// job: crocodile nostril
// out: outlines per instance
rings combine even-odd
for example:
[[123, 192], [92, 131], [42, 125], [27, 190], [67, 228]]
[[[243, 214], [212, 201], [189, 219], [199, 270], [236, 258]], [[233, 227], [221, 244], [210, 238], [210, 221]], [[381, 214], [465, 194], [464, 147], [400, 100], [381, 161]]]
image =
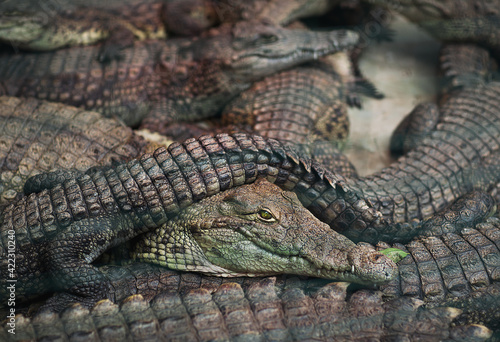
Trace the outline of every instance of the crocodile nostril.
[[371, 255], [371, 260], [375, 263], [379, 263], [383, 262], [384, 256], [383, 254], [378, 253]]

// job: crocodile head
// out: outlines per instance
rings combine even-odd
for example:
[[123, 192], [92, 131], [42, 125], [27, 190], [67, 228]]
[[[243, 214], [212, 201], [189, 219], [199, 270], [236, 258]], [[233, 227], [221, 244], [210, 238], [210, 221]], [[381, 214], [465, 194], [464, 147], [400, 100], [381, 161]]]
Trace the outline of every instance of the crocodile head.
[[48, 23], [47, 16], [42, 13], [37, 15], [37, 12], [8, 10], [2, 12], [0, 15], [0, 40], [7, 42], [11, 42], [15, 45], [20, 45], [27, 44], [39, 38], [44, 31]]
[[53, 8], [45, 8], [41, 5], [30, 8], [8, 9], [3, 11], [0, 6], [0, 41], [11, 44], [17, 47], [30, 50], [41, 51], [48, 51], [66, 46], [94, 43], [108, 36], [109, 32], [105, 25], [100, 25], [97, 20], [90, 20], [85, 17], [92, 18], [96, 14], [91, 14], [89, 9], [83, 9], [76, 13], [71, 4], [65, 4], [65, 10], [59, 7]]
[[211, 31], [205, 39], [201, 39], [196, 43], [197, 55], [204, 59], [208, 59], [221, 64], [222, 69], [226, 71], [234, 80], [252, 81], [301, 63], [314, 60], [326, 55], [351, 48], [358, 42], [359, 36], [357, 32], [346, 30], [322, 31], [317, 32], [308, 30], [288, 29], [259, 22], [242, 21], [235, 24], [225, 25]]
[[245, 185], [215, 195], [187, 208], [167, 224], [148, 234], [138, 242], [133, 253], [136, 259], [159, 264], [173, 269], [202, 272], [208, 274], [222, 276], [261, 276], [285, 273], [318, 277], [365, 284], [384, 283], [395, 277], [397, 268], [393, 261], [381, 253], [366, 245], [357, 245], [314, 217], [308, 210], [303, 207], [294, 193], [285, 191], [264, 179], [253, 184]]

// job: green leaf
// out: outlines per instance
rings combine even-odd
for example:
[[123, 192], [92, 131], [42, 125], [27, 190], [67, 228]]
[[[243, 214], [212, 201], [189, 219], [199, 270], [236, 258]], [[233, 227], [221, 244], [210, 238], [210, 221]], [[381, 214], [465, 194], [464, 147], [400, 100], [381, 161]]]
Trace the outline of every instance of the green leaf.
[[400, 249], [396, 248], [389, 248], [385, 249], [380, 251], [380, 252], [385, 255], [389, 258], [396, 263], [398, 262], [408, 255], [410, 253], [407, 253]]

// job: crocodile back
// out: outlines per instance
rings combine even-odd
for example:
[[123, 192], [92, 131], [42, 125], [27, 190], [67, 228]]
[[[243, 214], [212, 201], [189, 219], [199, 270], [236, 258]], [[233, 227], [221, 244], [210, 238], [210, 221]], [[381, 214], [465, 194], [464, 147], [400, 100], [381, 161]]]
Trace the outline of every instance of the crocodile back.
[[130, 125], [137, 124], [148, 111], [147, 93], [148, 87], [154, 87], [152, 75], [157, 61], [157, 55], [163, 44], [158, 41], [151, 42], [136, 42], [133, 47], [123, 50], [121, 61], [113, 61], [108, 64], [104, 65], [97, 60], [100, 46], [93, 46], [63, 49], [53, 52], [13, 54], [5, 53], [0, 56], [0, 80], [7, 95], [30, 97], [46, 100], [54, 101], [98, 111], [105, 116], [115, 115], [119, 117], [126, 123]]
[[[494, 82], [474, 88], [468, 88], [456, 93], [440, 107], [441, 115], [436, 127], [417, 147], [388, 167], [379, 172], [354, 182], [363, 196], [368, 197], [389, 223], [407, 222], [414, 218], [423, 219], [442, 209], [465, 193], [475, 188], [487, 189], [499, 181], [500, 169], [498, 162], [500, 146], [500, 84]], [[394, 226], [386, 225], [387, 229], [383, 228], [377, 232], [364, 230], [349, 232], [351, 238], [359, 238], [363, 235], [371, 241], [385, 240], [393, 242]]]
[[[324, 177], [324, 172], [319, 165], [312, 167], [309, 161], [300, 158], [294, 153], [285, 151], [282, 145], [273, 140], [267, 141], [260, 137], [237, 133], [232, 136], [222, 134], [217, 136], [204, 136], [198, 139], [189, 139], [183, 143], [173, 143], [168, 149], [160, 148], [152, 154], [144, 154], [140, 158], [103, 170], [98, 170], [74, 179], [70, 179], [52, 188], [22, 198], [17, 202], [6, 207], [0, 218], [1, 254], [5, 252], [8, 243], [7, 231], [15, 231], [16, 246], [20, 247], [40, 243], [52, 238], [77, 221], [92, 219], [100, 220], [111, 217], [126, 217], [130, 219], [129, 224], [115, 228], [114, 235], [124, 234], [131, 237], [165, 223], [169, 215], [206, 197], [227, 189], [247, 183], [252, 183], [259, 177], [266, 177], [285, 188], [308, 188], [316, 182], [327, 183], [334, 187], [336, 177]], [[300, 177], [306, 178], [306, 183], [300, 184]]]
[[25, 99], [4, 96], [0, 98], [0, 173], [2, 181], [0, 189], [0, 206], [4, 206], [22, 195], [22, 189], [26, 179], [36, 174], [53, 171], [57, 169], [74, 170], [83, 172], [93, 166], [110, 164], [114, 161], [120, 161], [134, 158], [140, 155], [146, 147], [146, 141], [133, 133], [134, 132], [116, 119], [104, 118], [99, 114], [60, 104], [36, 100], [31, 98]]

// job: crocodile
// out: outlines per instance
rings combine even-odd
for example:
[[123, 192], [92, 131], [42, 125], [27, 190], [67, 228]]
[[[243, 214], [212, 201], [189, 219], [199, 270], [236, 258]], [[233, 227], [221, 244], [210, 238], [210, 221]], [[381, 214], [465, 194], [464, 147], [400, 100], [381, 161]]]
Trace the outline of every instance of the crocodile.
[[[229, 188], [253, 182], [259, 177], [264, 177], [287, 190], [294, 190], [302, 201], [318, 218], [329, 223], [331, 227], [351, 234], [357, 227], [373, 229], [380, 227], [392, 237], [412, 235], [406, 230], [386, 224], [398, 212], [392, 208], [385, 217], [376, 207], [399, 204], [397, 194], [388, 193], [387, 199], [378, 191], [371, 197], [366, 195], [372, 187], [361, 190], [352, 186], [368, 184], [371, 176], [354, 180], [344, 178], [324, 169], [319, 163], [302, 158], [291, 149], [271, 139], [240, 133], [230, 135], [205, 136], [170, 145], [168, 149], [157, 149], [153, 155], [147, 154], [126, 164], [64, 182], [52, 189], [28, 196], [6, 208], [2, 216], [3, 248], [7, 249], [9, 236], [6, 232], [15, 231], [16, 246], [29, 246], [49, 240], [51, 253], [63, 248], [84, 230], [88, 238], [95, 240], [96, 231], [114, 224], [122, 229], [110, 229], [111, 236], [105, 236], [95, 245], [87, 245], [87, 252], [93, 258], [112, 245], [164, 224], [172, 213], [195, 202]], [[471, 126], [475, 128], [475, 138], [483, 136], [487, 146], [494, 150], [495, 140], [489, 140], [491, 136], [499, 136], [489, 114], [494, 118], [499, 114], [492, 112], [472, 116], [472, 120], [464, 121], [459, 110], [450, 110], [441, 118], [449, 120], [439, 125], [427, 143], [407, 155], [422, 154], [417, 158], [402, 158], [396, 165], [409, 163], [436, 164], [437, 160], [424, 152], [431, 148], [442, 156], [446, 151], [442, 146], [447, 142], [451, 148], [459, 137], [448, 138], [451, 132]], [[450, 151], [451, 167], [462, 162], [463, 168], [450, 169], [449, 163], [438, 163], [446, 179], [456, 180], [458, 185], [444, 194], [443, 204], [454, 200], [453, 196], [466, 192], [465, 180], [467, 163], [479, 163], [481, 155], [486, 158], [496, 156], [488, 149], [474, 159], [472, 151], [467, 159]], [[421, 192], [415, 192], [424, 200], [431, 190], [442, 195], [444, 190], [439, 181], [426, 174], [420, 176], [403, 172], [402, 177], [417, 183]], [[490, 97], [483, 101], [472, 102], [471, 106], [497, 101], [499, 93], [489, 92], [487, 88], [478, 88], [460, 96], [461, 101], [486, 95]], [[378, 184], [386, 193], [400, 180], [395, 175]], [[56, 266], [69, 271], [78, 260], [68, 258]], [[84, 263], [80, 270], [88, 269], [98, 283], [99, 276], [91, 266]], [[464, 147], [474, 146], [475, 141], [462, 134]], [[482, 182], [492, 177], [497, 183], [498, 172], [483, 174]], [[71, 278], [71, 272], [62, 276], [52, 261], [51, 266], [58, 275], [58, 279]], [[425, 201], [420, 200], [421, 210], [408, 210], [408, 216], [423, 212]], [[438, 203], [428, 203], [429, 214], [440, 209]], [[496, 168], [496, 159], [492, 158], [490, 168]], [[420, 168], [419, 172], [426, 173], [426, 168]], [[400, 193], [402, 206], [406, 205]], [[405, 196], [411, 206], [410, 196]], [[484, 119], [489, 125], [481, 124]], [[458, 118], [457, 125], [452, 122]], [[440, 197], [432, 196], [434, 201]]]
[[172, 269], [210, 273], [225, 276], [250, 276], [288, 273], [348, 281], [362, 284], [383, 283], [392, 278], [396, 267], [393, 263], [382, 257], [381, 253], [374, 253], [363, 246], [357, 246], [339, 234], [331, 234], [332, 230], [325, 224], [321, 224], [303, 207], [294, 193], [285, 191], [265, 180], [260, 180], [254, 183], [214, 195], [190, 206], [181, 211], [177, 217], [166, 224], [142, 236], [131, 252], [136, 260], [155, 263]]
[[376, 341], [391, 339], [411, 341], [483, 341], [491, 336], [492, 331], [481, 325], [453, 325], [452, 321], [462, 312], [458, 309], [446, 307], [425, 309], [421, 301], [411, 298], [399, 298], [383, 304], [380, 292], [372, 290], [361, 290], [347, 298], [345, 283], [330, 283], [309, 296], [297, 288], [286, 289], [282, 295], [278, 296], [273, 279], [264, 279], [244, 289], [237, 283], [226, 283], [219, 286], [214, 292], [204, 289], [191, 290], [184, 294], [174, 293], [160, 293], [149, 304], [140, 294], [127, 297], [119, 306], [108, 300], [99, 301], [90, 311], [80, 305], [76, 305], [59, 314], [44, 310], [32, 318], [16, 316], [13, 330], [6, 320], [0, 333], [2, 340], [7, 341], [31, 340], [35, 341], [72, 339], [117, 341], [121, 340], [140, 341], [148, 340], [163, 341], [179, 340], [200, 341], [267, 340], [281, 341], [300, 340], [330, 341], [335, 340], [347, 341], [370, 340]]
[[[500, 253], [495, 244], [500, 247], [500, 219], [495, 217], [488, 218], [495, 212], [496, 206], [491, 196], [481, 192], [474, 191], [461, 197], [447, 209], [434, 215], [421, 223], [423, 233], [416, 239], [405, 245], [398, 244], [391, 246], [384, 242], [378, 242], [378, 249], [384, 247], [383, 254], [394, 253], [403, 254], [390, 258], [396, 262], [406, 255], [401, 251], [408, 251], [411, 255], [398, 264], [400, 279], [394, 279], [387, 285], [381, 285], [381, 289], [397, 286], [403, 287], [405, 282], [414, 282], [421, 275], [420, 284], [428, 283], [423, 271], [417, 272], [409, 270], [408, 264], [415, 268], [421, 264], [431, 278], [442, 277], [441, 283], [446, 285], [451, 284], [457, 288], [449, 288], [448, 291], [456, 296], [463, 295], [459, 291], [467, 292], [484, 284], [489, 284], [488, 274], [492, 282], [500, 279], [499, 267]], [[173, 257], [176, 246], [171, 240], [172, 232], [180, 225], [194, 233], [203, 225], [213, 226], [212, 217], [214, 211], [224, 212], [220, 203], [225, 203], [219, 198], [225, 196], [221, 193], [187, 208], [173, 220], [168, 223], [172, 228], [161, 227], [138, 237], [127, 251], [133, 259], [157, 264], [168, 267], [169, 259]], [[435, 253], [434, 259], [458, 259], [455, 263], [437, 261], [438, 267], [447, 269], [437, 273], [435, 269], [428, 269], [429, 256], [422, 260], [421, 247], [424, 243], [431, 254]], [[415, 289], [409, 286], [410, 290], [400, 290], [394, 296], [414, 294], [428, 296], [423, 289]], [[246, 255], [237, 259], [241, 263], [251, 263], [254, 257]], [[230, 255], [226, 257], [222, 252], [214, 252], [216, 257], [226, 258], [231, 265]], [[267, 195], [269, 201], [275, 204], [284, 200]], [[486, 271], [479, 277], [477, 271], [482, 263]], [[442, 240], [447, 246], [446, 256], [442, 256]], [[445, 291], [440, 289], [438, 300], [443, 300]], [[265, 207], [267, 199], [253, 205]], [[357, 249], [370, 248], [366, 243], [358, 245]], [[279, 269], [279, 263], [272, 264], [273, 271]], [[430, 291], [436, 292], [435, 286], [429, 286]], [[463, 287], [467, 281], [476, 283]], [[479, 254], [471, 260], [471, 253], [475, 253]], [[369, 265], [375, 273], [376, 265]], [[239, 215], [235, 213], [239, 210], [231, 210], [232, 214]], [[252, 186], [257, 190], [258, 182]], [[128, 259], [126, 253], [121, 259]], [[441, 244], [437, 247], [436, 240]], [[466, 240], [470, 243], [459, 242]], [[295, 204], [301, 206], [300, 201]]]
[[[169, 21], [169, 29], [184, 34], [188, 34], [185, 30], [192, 31], [193, 27], [199, 28], [198, 35], [205, 26], [207, 16], [212, 21], [215, 12], [217, 17], [216, 24], [231, 23], [249, 19], [257, 21], [271, 23], [289, 28], [306, 30], [310, 28], [297, 20], [299, 19], [331, 13], [343, 13], [338, 16], [343, 19], [345, 10], [340, 0], [315, 0], [311, 1], [297, 0], [290, 1], [284, 0], [255, 0], [251, 1], [231, 0], [214, 1], [200, 0], [173, 0], [165, 4], [166, 16], [177, 18]], [[358, 19], [352, 22], [344, 22], [338, 18], [327, 21], [322, 29], [330, 29], [334, 27], [349, 27], [356, 31], [363, 40], [347, 51], [323, 57], [321, 60], [330, 65], [343, 76], [344, 83], [351, 84], [353, 88], [357, 88], [357, 92], [350, 92], [347, 99], [349, 104], [361, 108], [361, 102], [358, 92], [363, 95], [379, 99], [384, 97], [371, 82], [362, 76], [358, 64], [359, 56], [364, 48], [373, 40], [390, 40], [387, 34], [386, 22], [378, 23], [381, 33], [372, 35], [368, 34], [362, 29], [367, 23]], [[373, 16], [363, 12], [361, 17], [373, 24]], [[363, 7], [366, 12], [365, 6], [357, 3], [356, 9]], [[312, 28], [319, 26], [312, 24]], [[353, 7], [350, 3], [348, 7]]]
[[37, 51], [48, 51], [70, 46], [89, 45], [104, 41], [98, 56], [98, 61], [105, 62], [120, 58], [120, 49], [133, 44], [134, 40], [159, 39], [166, 39], [167, 35], [163, 13], [163, 1], [138, 0], [124, 2], [105, 3], [95, 1], [85, 4], [66, 3], [57, 1], [46, 3], [41, 3], [37, 1], [27, 1], [11, 3], [7, 2], [1, 5], [0, 24], [0, 41], [11, 45], [17, 49]]
[[[388, 298], [398, 297], [403, 295], [415, 297], [430, 302], [443, 303], [447, 298], [465, 296], [471, 292], [500, 281], [500, 218], [492, 217], [483, 222], [463, 228], [459, 233], [446, 233], [440, 236], [431, 236], [418, 238], [405, 245], [395, 244], [391, 246], [407, 252], [411, 255], [398, 262], [399, 276], [380, 288]], [[379, 243], [379, 248], [389, 248], [387, 243]]]
[[[470, 87], [474, 87], [483, 85], [493, 78], [498, 69], [496, 61], [490, 57], [489, 51], [474, 44], [454, 44], [448, 43], [442, 47], [439, 56], [441, 67], [442, 86], [439, 93], [440, 101], [444, 101], [447, 98], [455, 91]], [[399, 156], [407, 152], [420, 144], [421, 140], [433, 130], [438, 123], [440, 113], [436, 104], [430, 103], [423, 103], [417, 105], [412, 112], [407, 115], [401, 122], [394, 131], [391, 137], [390, 146], [391, 153], [395, 156]]]
[[214, 26], [230, 22], [236, 22], [242, 20], [252, 20], [269, 22], [278, 25], [285, 26], [298, 19], [313, 16], [322, 15], [332, 8], [339, 1], [325, 0], [295, 0], [291, 1], [281, 0], [254, 0], [250, 1], [234, 0], [218, 0], [214, 1], [206, 0], [172, 0], [165, 3], [164, 10], [165, 16], [170, 19], [166, 24], [169, 30], [181, 35], [194, 35], [203, 33], [210, 26]]
[[354, 178], [358, 176], [355, 168], [345, 155], [341, 152], [347, 142], [350, 126], [347, 108], [349, 100], [356, 91], [350, 84], [345, 84], [342, 76], [333, 69], [331, 65], [322, 61], [315, 63], [297, 67], [274, 74], [254, 83], [251, 88], [247, 89], [225, 107], [221, 115], [221, 122], [227, 132], [244, 131], [275, 139], [285, 144], [309, 146], [309, 154], [326, 168], [347, 178]]
[[106, 116], [118, 116], [128, 125], [137, 126], [145, 116], [143, 126], [154, 128], [157, 120], [172, 121], [202, 119], [216, 114], [222, 106], [243, 90], [251, 86], [252, 82], [272, 73], [348, 48], [357, 42], [359, 35], [350, 30], [317, 31], [292, 30], [254, 22], [240, 22], [221, 26], [203, 38], [160, 41], [135, 42], [133, 47], [124, 49], [122, 60], [103, 65], [95, 60], [100, 48], [95, 46], [80, 47], [44, 53], [4, 54], [0, 56], [0, 91], [8, 95], [32, 97], [83, 107], [89, 110], [95, 110]]
[[388, 8], [394, 10], [403, 15], [410, 20], [418, 24], [436, 38], [446, 42], [465, 43], [472, 43], [479, 44], [489, 49], [498, 57], [500, 52], [500, 1], [496, 0], [487, 1], [479, 0], [462, 0], [458, 1], [450, 0], [446, 1], [426, 0], [364, 0], [367, 2]]
[[4, 206], [21, 197], [23, 192], [23, 187], [27, 179], [37, 174], [44, 173], [61, 169], [84, 172], [91, 167], [98, 165], [105, 165], [138, 157], [148, 149], [150, 144], [116, 119], [108, 118], [103, 118], [100, 114], [56, 103], [38, 100], [31, 98], [26, 99], [4, 96], [0, 96], [0, 206]]
[[[262, 181], [219, 193], [230, 184], [222, 184], [226, 177], [218, 176], [205, 186], [203, 178], [223, 172], [223, 166], [210, 170], [210, 161], [206, 160], [198, 166], [206, 172], [193, 182], [196, 171], [189, 166], [182, 171], [174, 166], [187, 161], [173, 157], [181, 150], [169, 152], [161, 148], [155, 153], [105, 171], [100, 170], [24, 198], [6, 208], [2, 214], [2, 259], [1, 264], [2, 298], [6, 298], [11, 278], [16, 280], [16, 296], [27, 298], [51, 291], [65, 291], [50, 299], [46, 305], [58, 310], [76, 300], [88, 306], [108, 295], [106, 278], [91, 263], [105, 250], [155, 228], [162, 229], [162, 238], [169, 230], [171, 242], [167, 242], [168, 252], [160, 258], [168, 267], [183, 270], [190, 270], [223, 276], [293, 273], [366, 283], [379, 283], [389, 280], [395, 273], [395, 264], [382, 254], [371, 249], [359, 247], [318, 220], [302, 207], [295, 194], [282, 191], [275, 185]], [[191, 231], [185, 226], [194, 210], [215, 210], [204, 213], [212, 218]], [[254, 261], [245, 265], [230, 255], [236, 253]], [[180, 223], [169, 216], [189, 204], [181, 214]], [[148, 252], [143, 252], [142, 259], [148, 259]], [[309, 237], [319, 235], [322, 241]], [[201, 200], [200, 206], [193, 203]], [[149, 254], [156, 250], [153, 246]]]
[[[488, 300], [500, 302], [500, 294], [495, 299], [493, 289], [500, 287], [500, 219], [495, 217], [486, 219], [495, 207], [491, 197], [483, 193], [473, 192], [463, 196], [445, 210], [424, 221], [422, 229], [427, 236], [418, 238], [405, 245], [397, 244], [391, 246], [387, 243], [379, 242], [378, 247], [383, 254], [394, 253], [399, 254], [391, 260], [403, 259], [398, 264], [398, 277], [379, 287], [385, 300], [405, 296], [418, 298], [433, 306], [452, 305], [460, 306], [467, 314], [468, 322], [487, 324], [491, 328], [500, 329], [497, 319], [500, 314], [490, 302], [487, 311], [478, 309], [478, 303], [469, 309], [464, 303]], [[132, 257], [137, 260], [169, 267], [168, 256], [173, 257], [175, 246], [169, 246], [172, 229], [162, 227], [139, 237], [130, 250]], [[170, 225], [181, 225], [191, 227], [191, 231], [203, 226], [213, 210], [215, 206], [202, 201], [187, 208]], [[246, 265], [253, 262], [254, 257], [239, 253], [239, 264]], [[216, 257], [229, 260], [234, 253], [224, 253], [217, 251]], [[277, 262], [269, 266], [275, 271], [281, 268]], [[357, 248], [374, 248], [365, 244], [359, 244]], [[210, 202], [218, 200], [217, 195], [209, 198]], [[281, 199], [269, 198], [274, 203], [278, 203]], [[374, 271], [376, 266], [370, 266]]]
[[283, 143], [305, 148], [309, 154], [330, 170], [337, 172], [347, 177], [358, 177], [355, 168], [341, 151], [347, 140], [349, 129], [349, 120], [347, 112], [347, 95], [354, 91], [345, 85], [340, 75], [328, 65], [324, 63], [314, 63], [297, 67], [268, 76], [254, 84], [225, 106], [222, 112], [220, 121], [206, 129], [182, 125], [165, 125], [159, 122], [155, 129], [173, 140], [180, 140], [210, 132], [246, 132], [277, 140]]
[[[423, 299], [428, 307], [430, 303], [434, 306], [450, 305], [462, 307], [464, 313], [460, 316], [464, 324], [488, 324], [488, 328], [497, 328], [495, 318], [499, 315], [490, 302], [495, 299], [494, 290], [498, 277], [496, 270], [500, 264], [494, 262], [499, 256], [500, 219], [494, 218], [483, 224], [478, 226], [478, 230], [468, 229], [461, 234], [472, 246], [463, 241], [458, 248], [457, 237], [450, 238], [450, 233], [440, 238], [448, 244], [447, 256], [441, 259], [437, 254], [440, 250], [433, 241], [436, 237], [415, 240], [405, 246], [396, 246], [407, 251], [409, 255], [398, 264], [400, 277], [384, 285], [380, 285], [380, 291], [376, 296], [378, 300], [374, 308], [380, 310], [382, 306], [381, 298], [386, 301], [403, 295]], [[312, 293], [325, 284], [326, 280], [322, 282], [314, 279], [295, 280], [290, 276], [282, 276], [270, 278], [248, 278], [244, 276], [237, 278], [223, 278], [176, 271], [148, 264], [133, 263], [123, 266], [101, 266], [100, 270], [108, 280], [112, 300], [118, 302], [132, 294], [141, 294], [148, 302], [159, 293], [177, 294], [195, 290], [214, 292], [224, 284], [237, 282], [244, 290], [262, 281], [273, 281], [275, 289], [279, 297], [286, 296], [289, 290]], [[214, 210], [213, 201], [219, 210], [226, 204], [217, 195], [207, 199], [212, 203], [201, 202], [185, 209], [185, 213], [175, 218], [175, 225], [184, 225], [199, 226]], [[163, 228], [138, 238], [139, 254], [146, 243], [150, 245], [149, 250], [156, 249], [156, 262], [170, 252], [166, 250], [158, 251], [169, 243]], [[416, 292], [414, 288], [427, 283], [429, 278], [434, 279], [438, 274], [442, 274], [442, 283], [451, 285], [438, 288], [429, 285]], [[429, 257], [421, 257], [433, 252], [431, 263], [435, 259], [442, 272], [429, 268]], [[286, 198], [272, 198], [266, 200], [274, 204], [288, 202]], [[480, 277], [476, 265], [484, 265], [488, 275]], [[233, 193], [248, 196], [247, 192], [240, 187]], [[346, 319], [346, 311], [337, 312], [338, 319]], [[419, 268], [420, 272], [409, 272], [409, 264]], [[250, 191], [250, 197], [259, 190], [259, 186], [255, 185]], [[471, 262], [471, 252], [480, 254], [475, 259]], [[368, 248], [375, 250], [372, 246], [361, 245], [357, 248]], [[378, 248], [386, 248], [390, 245], [380, 243]], [[489, 305], [487, 309], [478, 305], [485, 302]], [[308, 306], [304, 303], [297, 308], [303, 310]], [[235, 324], [242, 325], [245, 320], [236, 320]], [[451, 212], [460, 213], [460, 208], [453, 208]], [[356, 292], [351, 295], [353, 299], [361, 293]], [[414, 281], [415, 276], [423, 278], [418, 282]], [[257, 207], [266, 206], [266, 203], [258, 203]], [[426, 244], [423, 255], [421, 244]], [[17, 304], [16, 313], [22, 312]], [[241, 260], [254, 260], [242, 256]], [[444, 264], [439, 260], [452, 260]], [[302, 206], [295, 198], [296, 206]], [[470, 283], [469, 287], [463, 287], [464, 283]], [[457, 262], [464, 266], [456, 268]], [[235, 216], [235, 210], [231, 210], [231, 215]], [[453, 264], [454, 256], [459, 260]], [[451, 267], [455, 267], [456, 271], [450, 271]], [[138, 253], [136, 248], [131, 254]], [[229, 218], [225, 222], [236, 220]], [[301, 212], [297, 210], [294, 214]]]
[[[460, 308], [466, 311], [460, 321], [470, 323], [478, 323], [485, 324], [490, 328], [500, 331], [500, 312], [498, 308], [500, 300], [500, 218], [492, 217], [472, 228], [468, 227], [463, 229], [460, 233], [447, 233], [440, 236], [433, 236], [418, 238], [405, 245], [399, 244], [392, 245], [392, 247], [408, 252], [407, 256], [398, 263], [398, 276], [387, 284], [381, 285], [380, 289], [385, 300], [402, 296], [417, 298], [425, 301], [427, 307], [448, 305]], [[389, 244], [379, 242], [379, 248], [388, 249]]]
[[[58, 236], [57, 243], [65, 240], [65, 225], [70, 225], [69, 231], [84, 228], [92, 236], [92, 227], [109, 225], [118, 220], [123, 229], [112, 233], [119, 237], [131, 231], [136, 235], [167, 222], [168, 214], [227, 188], [254, 181], [258, 176], [267, 178], [288, 190], [295, 190], [301, 200], [314, 214], [333, 228], [354, 236], [361, 228], [378, 240], [373, 232], [380, 227], [390, 242], [391, 238], [412, 235], [400, 227], [386, 224], [398, 218], [402, 223], [419, 216], [423, 218], [442, 208], [468, 190], [469, 182], [485, 184], [497, 183], [498, 170], [494, 153], [498, 147], [498, 114], [494, 110], [487, 112], [480, 111], [485, 103], [494, 104], [499, 99], [498, 86], [492, 82], [451, 98], [443, 106], [445, 110], [435, 131], [418, 147], [391, 167], [381, 172], [382, 177], [371, 176], [354, 180], [341, 177], [323, 169], [319, 164], [302, 159], [291, 150], [274, 141], [244, 134], [209, 136], [188, 140], [183, 144], [175, 143], [167, 150], [161, 149], [154, 153], [111, 169], [67, 181], [51, 190], [26, 197], [6, 209], [3, 216], [2, 232], [17, 231], [16, 245], [31, 244]], [[484, 164], [485, 170], [490, 172], [469, 179], [471, 168], [479, 165], [483, 158], [492, 164]], [[100, 240], [105, 246], [88, 246], [95, 256], [112, 244], [107, 241]], [[33, 211], [37, 206], [44, 209], [43, 215]], [[435, 173], [428, 173], [429, 165], [435, 165]], [[4, 233], [3, 245], [5, 250], [8, 236]], [[474, 129], [474, 136], [468, 135], [466, 129]], [[467, 112], [460, 110], [468, 100]], [[78, 205], [83, 201], [90, 204], [86, 206]], [[444, 161], [440, 162], [433, 155], [439, 156]], [[406, 188], [397, 185], [407, 183]]]

